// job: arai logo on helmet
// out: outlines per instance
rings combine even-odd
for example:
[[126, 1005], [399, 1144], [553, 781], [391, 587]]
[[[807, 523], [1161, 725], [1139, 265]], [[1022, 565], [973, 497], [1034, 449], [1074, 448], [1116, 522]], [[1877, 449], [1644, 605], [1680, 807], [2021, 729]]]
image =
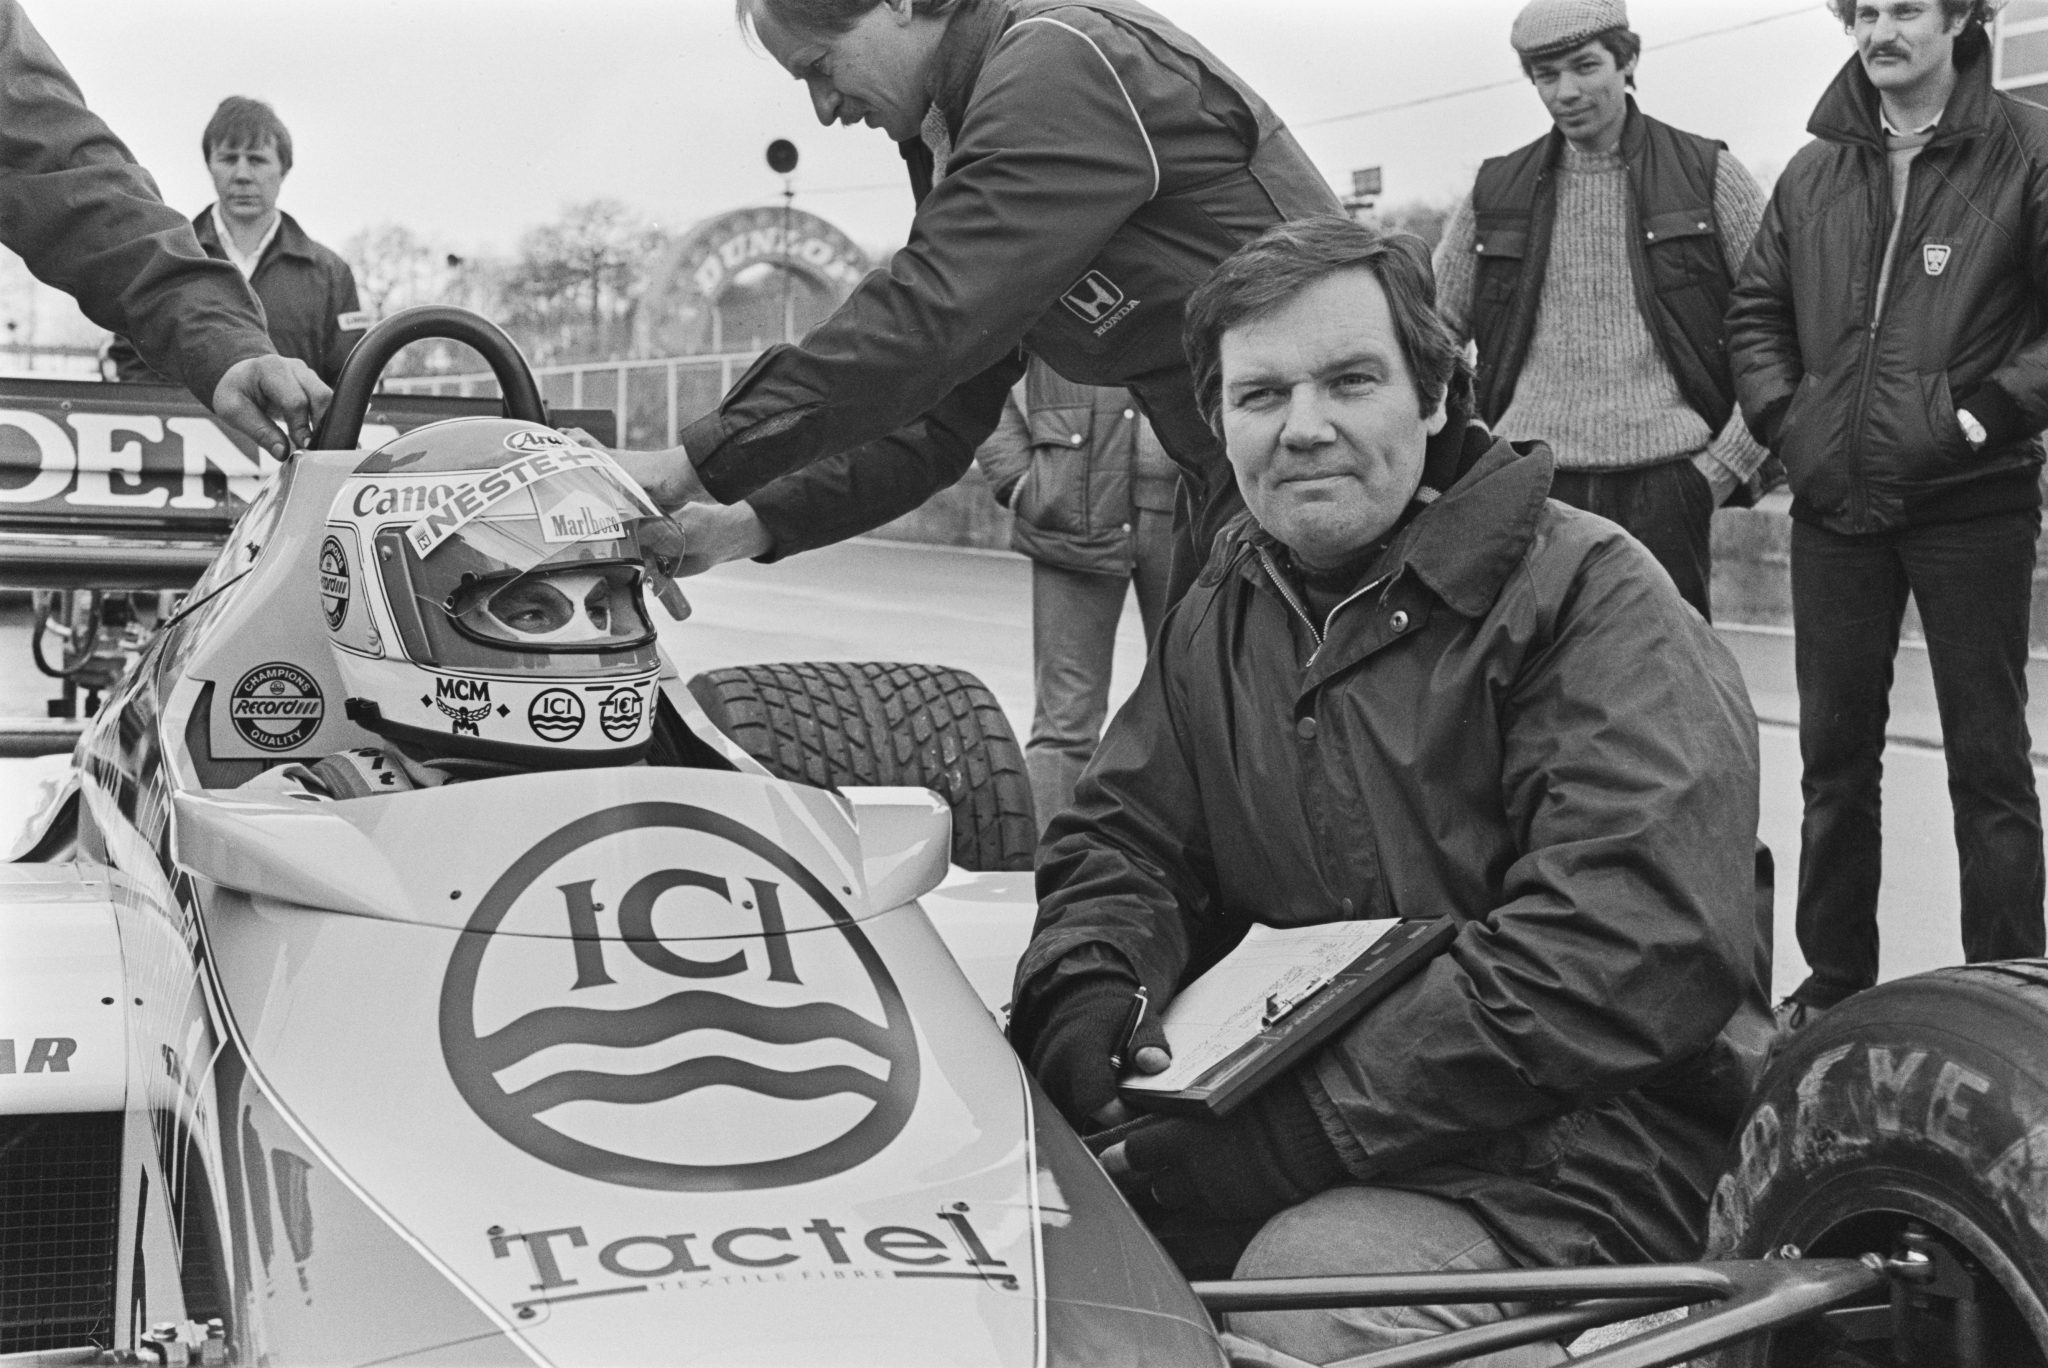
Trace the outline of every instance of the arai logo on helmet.
[[544, 429], [531, 428], [512, 431], [504, 439], [505, 448], [516, 453], [525, 454], [544, 450], [573, 448], [578, 445], [559, 432]]
[[339, 631], [346, 619], [351, 595], [349, 563], [339, 537], [328, 535], [322, 545], [318, 562], [320, 593], [324, 617], [331, 631]]
[[567, 824], [518, 859], [480, 899], [443, 975], [439, 1036], [450, 1077], [473, 1111], [501, 1138], [550, 1165], [595, 1181], [656, 1190], [727, 1191], [788, 1186], [830, 1177], [879, 1153], [902, 1131], [918, 1098], [919, 1048], [900, 991], [861, 928], [829, 886], [782, 848], [722, 814], [684, 804], [648, 801], [602, 810]]

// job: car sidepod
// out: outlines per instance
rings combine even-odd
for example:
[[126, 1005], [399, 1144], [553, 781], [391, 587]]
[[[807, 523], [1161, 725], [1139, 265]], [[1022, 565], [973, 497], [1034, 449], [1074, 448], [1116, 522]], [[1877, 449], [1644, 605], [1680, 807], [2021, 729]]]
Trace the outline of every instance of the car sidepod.
[[527, 776], [328, 804], [208, 790], [178, 796], [175, 823], [224, 1017], [220, 1096], [253, 1337], [274, 1361], [818, 1364], [1220, 1363], [1213, 1331], [1190, 1291], [1072, 1135], [1042, 1103], [916, 902], [874, 907], [850, 807], [829, 794], [754, 775], [639, 768]]

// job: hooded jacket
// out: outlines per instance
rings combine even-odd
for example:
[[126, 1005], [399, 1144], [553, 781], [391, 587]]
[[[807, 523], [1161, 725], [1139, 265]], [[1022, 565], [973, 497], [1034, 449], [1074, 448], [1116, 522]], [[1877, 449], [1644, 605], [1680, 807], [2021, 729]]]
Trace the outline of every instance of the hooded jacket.
[[[2048, 112], [1992, 90], [1989, 42], [1974, 24], [1955, 43], [1957, 83], [1933, 137], [1911, 164], [1888, 289], [1880, 311], [1877, 293], [1895, 215], [1877, 94], [1856, 58], [1848, 62], [1817, 105], [1807, 129], [1818, 139], [1796, 154], [1778, 181], [1730, 307], [1730, 347], [1740, 402], [1751, 431], [1784, 462], [1794, 495], [1793, 516], [1843, 534], [1857, 534], [2038, 506], [2039, 431], [2048, 426]], [[1990, 435], [1973, 451], [1955, 417], [1958, 406], [1973, 412]]]
[[1162, 1001], [1258, 922], [1285, 925], [1355, 918], [1452, 916], [1459, 925], [1452, 947], [1322, 1050], [1302, 1085], [1352, 1177], [1465, 1201], [1522, 1258], [1547, 1265], [1695, 1256], [1709, 1199], [1768, 1025], [1769, 926], [1752, 893], [1758, 778], [1755, 718], [1733, 659], [1637, 542], [1610, 523], [1546, 499], [1552, 459], [1539, 444], [1522, 456], [1475, 424], [1462, 435], [1467, 473], [1400, 532], [1364, 585], [1316, 625], [1277, 572], [1280, 548], [1245, 514], [1168, 620], [1136, 694], [1113, 721], [1069, 811], [1052, 821], [1039, 856], [1040, 921], [1018, 972], [1017, 1014], [1026, 1022], [1067, 968], [1113, 953]]
[[[1219, 443], [1199, 414], [1180, 338], [1185, 299], [1237, 247], [1281, 220], [1340, 209], [1332, 190], [1269, 107], [1199, 43], [1134, 0], [967, 0], [951, 12], [935, 58], [933, 99], [952, 141], [942, 177], [922, 141], [902, 145], [919, 203], [907, 245], [798, 344], [769, 348], [712, 413], [685, 428], [681, 438], [707, 489], [723, 501], [749, 497], [782, 555], [838, 540], [908, 511], [960, 476], [998, 419], [1004, 394], [1024, 368], [1019, 342], [1071, 381], [1132, 389], [1189, 488], [1199, 548], [1239, 504]], [[763, 491], [767, 482], [806, 466], [805, 477]]]

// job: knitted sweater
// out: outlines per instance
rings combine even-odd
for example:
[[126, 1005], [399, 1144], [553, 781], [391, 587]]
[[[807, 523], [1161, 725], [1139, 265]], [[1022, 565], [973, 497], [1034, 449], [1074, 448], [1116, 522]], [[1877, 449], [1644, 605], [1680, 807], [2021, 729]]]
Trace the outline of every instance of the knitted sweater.
[[[1557, 213], [1534, 332], [1512, 402], [1496, 426], [1498, 435], [1512, 439], [1541, 438], [1550, 444], [1560, 470], [1631, 469], [1685, 457], [1715, 461], [1739, 482], [1759, 466], [1767, 454], [1749, 435], [1738, 409], [1716, 435], [1686, 401], [1635, 301], [1627, 238], [1636, 229], [1626, 169], [1619, 154], [1586, 153], [1567, 142], [1557, 173]], [[1714, 208], [1731, 277], [1739, 272], [1761, 219], [1765, 198], [1755, 180], [1734, 156], [1722, 155], [1716, 161]], [[1476, 278], [1475, 225], [1469, 194], [1452, 216], [1435, 257], [1440, 309], [1460, 335], [1469, 336], [1469, 312]]]

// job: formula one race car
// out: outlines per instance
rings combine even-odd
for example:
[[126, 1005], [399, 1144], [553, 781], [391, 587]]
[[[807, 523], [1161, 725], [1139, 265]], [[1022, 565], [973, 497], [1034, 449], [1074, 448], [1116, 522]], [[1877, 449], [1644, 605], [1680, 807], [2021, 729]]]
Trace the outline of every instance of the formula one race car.
[[[449, 309], [389, 319], [351, 357], [315, 448], [285, 464], [101, 708], [70, 762], [45, 763], [48, 799], [0, 863], [0, 1365], [111, 1362], [308, 1365], [1218, 1364], [1232, 1353], [1217, 1318], [1228, 1310], [1455, 1301], [1524, 1301], [1528, 1315], [1355, 1362], [1439, 1364], [1680, 1307], [1693, 1311], [1583, 1361], [1648, 1368], [1725, 1346], [1751, 1363], [2039, 1364], [2048, 1335], [2048, 973], [2033, 964], [1948, 972], [1878, 989], [1822, 1019], [1768, 1076], [1716, 1205], [1713, 1264], [1188, 1284], [1018, 1064], [993, 1019], [1034, 910], [1023, 879], [989, 873], [971, 897], [932, 898], [951, 863], [1028, 867], [1030, 814], [1001, 710], [967, 677], [926, 667], [833, 665], [716, 672], [685, 685], [671, 667], [562, 689], [452, 671], [417, 701], [458, 740], [518, 719], [545, 741], [651, 730], [643, 764], [547, 768], [344, 798], [269, 781], [386, 736], [337, 666], [330, 636], [372, 660], [382, 641], [429, 629], [368, 608], [368, 581], [450, 529], [431, 509], [493, 507], [482, 483], [435, 473], [415, 432], [368, 456], [355, 449], [372, 382], [399, 347], [430, 334], [483, 351], [506, 394], [506, 419], [454, 419], [498, 441], [522, 481], [600, 458], [553, 433], [526, 366], [502, 332]], [[602, 506], [556, 504], [563, 544], [602, 536]], [[339, 490], [364, 475], [358, 539], [328, 521]], [[579, 580], [598, 604], [612, 582], [598, 565]]]

